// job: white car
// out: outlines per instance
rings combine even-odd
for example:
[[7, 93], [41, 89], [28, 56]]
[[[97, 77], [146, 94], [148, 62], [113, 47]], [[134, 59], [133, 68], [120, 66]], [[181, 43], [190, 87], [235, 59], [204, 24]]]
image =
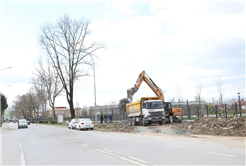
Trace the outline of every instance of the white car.
[[68, 124], [68, 128], [71, 129], [69, 128], [74, 129], [76, 128], [76, 123], [80, 120], [78, 119], [72, 119]]
[[83, 118], [78, 120], [80, 121], [77, 123], [76, 124], [76, 129], [75, 127], [76, 131], [78, 128], [79, 130], [86, 129], [88, 130], [89, 129], [93, 130], [94, 124], [92, 120], [88, 118]]
[[20, 119], [18, 122], [18, 129], [23, 128], [28, 128], [28, 125], [26, 119]]

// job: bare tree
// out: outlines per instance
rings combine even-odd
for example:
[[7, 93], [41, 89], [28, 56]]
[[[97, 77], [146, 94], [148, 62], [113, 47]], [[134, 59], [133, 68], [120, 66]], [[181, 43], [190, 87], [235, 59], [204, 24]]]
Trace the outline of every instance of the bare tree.
[[21, 112], [23, 117], [26, 118], [33, 120], [37, 120], [37, 114], [38, 116], [40, 106], [36, 96], [33, 92], [29, 91], [29, 92], [23, 95], [19, 95], [14, 102], [13, 108], [18, 111], [19, 109]]
[[41, 57], [38, 60], [38, 64], [36, 68], [35, 66], [35, 70], [34, 74], [38, 77], [32, 79], [32, 84], [34, 85], [36, 92], [39, 96], [39, 98], [44, 106], [45, 111], [46, 109], [46, 103], [48, 100], [49, 105], [52, 109], [54, 119], [56, 118], [55, 107], [55, 103], [56, 97], [60, 95], [63, 89], [63, 87], [59, 77], [56, 71], [52, 66], [51, 61], [48, 59], [46, 59], [45, 64]]
[[218, 92], [222, 107], [223, 107], [223, 103], [224, 89], [224, 82], [220, 76], [218, 76], [215, 80]]
[[91, 65], [91, 61], [87, 60], [89, 56], [96, 56], [96, 51], [104, 47], [103, 43], [94, 42], [90, 42], [88, 38], [89, 32], [89, 22], [83, 19], [79, 20], [72, 20], [68, 15], [64, 15], [58, 19], [58, 21], [54, 24], [48, 23], [42, 26], [41, 27], [41, 31], [39, 36], [39, 40], [41, 47], [45, 52], [51, 60], [54, 67], [62, 83], [64, 89], [66, 93], [66, 97], [69, 105], [72, 119], [74, 118], [75, 114], [73, 99], [74, 91], [74, 84], [80, 77], [87, 76], [82, 67], [84, 67], [87, 65]]
[[200, 80], [197, 82], [196, 89], [196, 98], [195, 96], [196, 99], [199, 103], [199, 112], [201, 109], [201, 98], [202, 84], [202, 80]]

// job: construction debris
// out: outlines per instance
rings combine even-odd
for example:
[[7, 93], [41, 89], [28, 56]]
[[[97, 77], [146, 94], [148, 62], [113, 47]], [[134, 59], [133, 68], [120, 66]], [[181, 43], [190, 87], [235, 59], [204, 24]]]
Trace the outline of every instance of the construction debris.
[[134, 133], [139, 132], [154, 133], [158, 133], [176, 135], [180, 135], [187, 134], [185, 135], [196, 134], [210, 135], [231, 136], [240, 136], [245, 137], [246, 135], [246, 122], [244, 118], [240, 117], [235, 117], [231, 119], [220, 119], [208, 117], [202, 117], [198, 119], [195, 119], [197, 120], [191, 122], [187, 122], [183, 121], [182, 123], [164, 124], [163, 125], [155, 124], [152, 125], [147, 127], [139, 126], [130, 126], [124, 122], [125, 123], [117, 124], [119, 123], [101, 124], [97, 125], [96, 129], [97, 129], [114, 132], [123, 132], [130, 133], [130, 132]]
[[198, 119], [197, 119], [193, 122], [191, 122], [189, 126], [187, 128], [188, 131], [194, 134], [199, 134], [214, 135], [233, 136], [241, 136], [245, 137], [246, 135], [246, 123], [244, 118], [240, 117], [235, 117], [231, 119], [219, 119], [207, 117], [203, 117]]

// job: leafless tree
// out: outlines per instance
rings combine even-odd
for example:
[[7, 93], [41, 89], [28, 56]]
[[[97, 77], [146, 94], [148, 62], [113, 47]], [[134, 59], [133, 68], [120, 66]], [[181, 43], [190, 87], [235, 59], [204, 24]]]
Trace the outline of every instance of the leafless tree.
[[223, 107], [223, 103], [224, 89], [224, 82], [220, 76], [218, 76], [215, 80], [218, 92], [222, 107]]
[[50, 60], [48, 59], [44, 62], [42, 58], [40, 57], [38, 60], [38, 64], [36, 68], [35, 66], [35, 71], [34, 73], [36, 76], [37, 77], [32, 79], [32, 83], [34, 86], [37, 94], [39, 95], [40, 99], [44, 106], [45, 111], [46, 109], [46, 103], [48, 100], [49, 105], [52, 109], [54, 119], [56, 118], [55, 107], [55, 103], [56, 97], [60, 95], [63, 89], [63, 87], [60, 79], [58, 75], [56, 70], [54, 69]]
[[182, 100], [182, 87], [181, 86], [177, 86], [176, 89], [176, 96], [178, 100]]
[[90, 32], [89, 27], [89, 22], [84, 19], [79, 20], [75, 20], [71, 19], [68, 15], [64, 15], [58, 19], [58, 21], [54, 24], [48, 23], [42, 26], [41, 27], [41, 31], [39, 37], [39, 42], [41, 47], [48, 56], [52, 62], [54, 68], [55, 68], [58, 75], [62, 83], [64, 89], [66, 93], [66, 97], [69, 105], [71, 114], [71, 118], [74, 118], [75, 114], [73, 99], [74, 93], [74, 83], [81, 77], [89, 75], [83, 71], [86, 65], [91, 65], [91, 60], [87, 56], [96, 56], [96, 51], [104, 47], [103, 43], [94, 42], [90, 42], [88, 36]]
[[201, 110], [201, 98], [202, 84], [202, 80], [200, 80], [197, 82], [196, 89], [196, 98], [195, 96], [196, 99], [199, 103], [199, 110]]
[[83, 105], [82, 112], [82, 117], [86, 117], [87, 113], [89, 109], [86, 105], [84, 107]]
[[37, 115], [39, 114], [39, 110], [40, 106], [36, 96], [33, 92], [29, 91], [29, 92], [25, 94], [20, 96], [21, 95], [17, 96], [17, 97], [13, 104], [13, 108], [17, 111], [19, 111], [20, 110], [22, 114], [22, 117], [27, 118], [31, 120], [37, 120]]

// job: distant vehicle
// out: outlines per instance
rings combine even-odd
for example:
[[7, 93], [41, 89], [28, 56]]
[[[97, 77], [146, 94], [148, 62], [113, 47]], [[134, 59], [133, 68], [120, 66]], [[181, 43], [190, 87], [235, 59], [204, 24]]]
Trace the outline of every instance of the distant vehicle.
[[93, 130], [94, 124], [92, 120], [88, 118], [83, 118], [78, 120], [80, 121], [76, 123], [76, 128], [74, 129], [78, 130], [79, 128], [79, 130], [86, 129], [88, 130], [89, 129]]
[[7, 123], [10, 123], [8, 120]]
[[23, 128], [28, 128], [28, 125], [26, 119], [20, 119], [18, 122], [18, 129]]
[[76, 123], [80, 120], [78, 119], [72, 119], [68, 124], [68, 128], [71, 129], [69, 128], [74, 129], [76, 128]]

